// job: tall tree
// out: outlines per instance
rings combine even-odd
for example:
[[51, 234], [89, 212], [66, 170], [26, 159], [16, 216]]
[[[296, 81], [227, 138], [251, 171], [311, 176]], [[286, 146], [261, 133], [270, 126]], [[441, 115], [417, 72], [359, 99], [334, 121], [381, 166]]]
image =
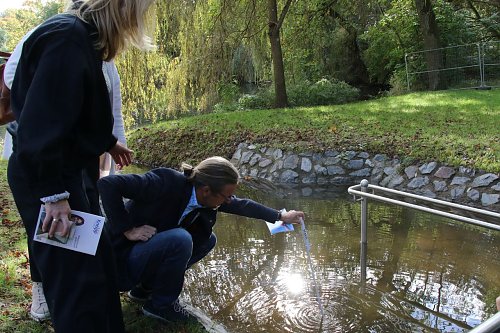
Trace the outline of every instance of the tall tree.
[[282, 108], [288, 106], [288, 100], [286, 90], [283, 56], [280, 38], [280, 30], [287, 13], [293, 0], [287, 0], [278, 20], [277, 0], [268, 0], [268, 17], [269, 15], [268, 31], [271, 48], [272, 60], [273, 64], [274, 82], [276, 99], [275, 102], [275, 107]]
[[444, 82], [440, 78], [439, 70], [443, 68], [442, 51], [440, 50], [441, 46], [439, 35], [439, 29], [436, 21], [436, 17], [430, 0], [415, 0], [416, 9], [418, 14], [420, 27], [423, 39], [424, 49], [428, 51], [425, 52], [428, 74], [428, 88], [431, 90], [436, 90], [444, 88]]

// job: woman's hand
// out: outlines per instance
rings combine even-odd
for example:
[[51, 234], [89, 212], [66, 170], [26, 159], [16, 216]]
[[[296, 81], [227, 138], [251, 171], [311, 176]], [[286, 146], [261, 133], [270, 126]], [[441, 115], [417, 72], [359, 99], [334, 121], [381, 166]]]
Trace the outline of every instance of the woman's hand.
[[[61, 230], [61, 236], [66, 237], [69, 233], [73, 224], [73, 223], [69, 218], [71, 213], [71, 209], [69, 204], [67, 200], [61, 200], [54, 203], [45, 203], [45, 209], [46, 215], [42, 225], [42, 231], [47, 232], [48, 228], [49, 237], [53, 237], [56, 230]], [[57, 225], [61, 223], [61, 226]]]
[[301, 219], [304, 219], [305, 217], [304, 212], [300, 211], [290, 210], [291, 211], [283, 212], [281, 216], [281, 221], [285, 222], [283, 223], [295, 224], [299, 224]]
[[129, 149], [119, 142], [117, 141], [115, 145], [108, 151], [109, 153], [112, 157], [116, 164], [120, 169], [124, 166], [128, 166], [132, 161], [132, 157], [133, 151]]
[[124, 232], [124, 235], [128, 240], [133, 241], [143, 241], [143, 242], [147, 241], [153, 236], [156, 234], [156, 228], [152, 226], [148, 225], [142, 225], [142, 226], [134, 228], [131, 229]]

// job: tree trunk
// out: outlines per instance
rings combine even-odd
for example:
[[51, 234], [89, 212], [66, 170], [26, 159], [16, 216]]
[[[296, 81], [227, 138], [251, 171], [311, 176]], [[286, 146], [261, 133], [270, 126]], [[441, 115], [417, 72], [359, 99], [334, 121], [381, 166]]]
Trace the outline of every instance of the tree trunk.
[[419, 19], [419, 22], [423, 38], [424, 49], [430, 51], [425, 52], [428, 74], [428, 86], [430, 90], [437, 90], [445, 88], [445, 82], [440, 77], [440, 72], [437, 71], [443, 68], [442, 51], [438, 50], [441, 46], [439, 38], [439, 31], [436, 20], [431, 1], [429, 0], [415, 0], [415, 3]]
[[269, 29], [268, 31], [271, 47], [271, 51], [273, 66], [275, 93], [276, 98], [275, 101], [275, 107], [280, 108], [287, 107], [288, 103], [286, 89], [283, 58], [280, 39], [280, 29], [281, 25], [279, 20], [278, 22], [277, 4], [277, 0], [268, 0]]

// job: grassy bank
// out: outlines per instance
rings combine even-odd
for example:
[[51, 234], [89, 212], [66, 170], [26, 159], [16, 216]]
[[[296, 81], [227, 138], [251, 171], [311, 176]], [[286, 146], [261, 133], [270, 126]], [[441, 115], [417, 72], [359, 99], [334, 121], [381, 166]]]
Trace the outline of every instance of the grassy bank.
[[462, 165], [496, 173], [500, 172], [500, 89], [488, 91], [463, 91], [419, 93], [343, 105], [288, 109], [243, 111], [211, 114], [177, 119], [132, 131], [129, 141], [139, 163], [151, 166], [177, 166], [183, 161], [196, 162], [205, 157], [215, 155], [230, 157], [239, 143], [243, 141], [297, 151], [322, 151], [330, 149], [340, 150], [345, 149], [387, 154], [411, 161], [422, 161], [435, 160], [455, 166]]

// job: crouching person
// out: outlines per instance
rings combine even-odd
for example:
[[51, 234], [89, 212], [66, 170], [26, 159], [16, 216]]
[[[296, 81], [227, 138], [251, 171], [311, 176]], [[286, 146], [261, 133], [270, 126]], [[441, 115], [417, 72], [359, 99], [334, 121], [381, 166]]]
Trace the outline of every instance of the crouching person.
[[[227, 160], [221, 157], [211, 157], [204, 160], [195, 167], [186, 164], [182, 165], [182, 172], [167, 168], [158, 168], [141, 175], [134, 174], [109, 176], [99, 180], [98, 188], [102, 198], [103, 207], [108, 219], [107, 227], [112, 235], [112, 242], [117, 256], [120, 279], [119, 283], [122, 290], [130, 290], [128, 294], [133, 300], [145, 302], [142, 309], [145, 315], [167, 322], [195, 321], [180, 305], [178, 299], [183, 287], [185, 273], [188, 268], [206, 256], [216, 245], [216, 237], [212, 230], [219, 211], [273, 222], [279, 220], [288, 223], [299, 223], [304, 216], [304, 212], [291, 210], [283, 213], [248, 199], [237, 198], [234, 194], [238, 184], [239, 174], [236, 168]], [[125, 204], [123, 198], [129, 199]]]

